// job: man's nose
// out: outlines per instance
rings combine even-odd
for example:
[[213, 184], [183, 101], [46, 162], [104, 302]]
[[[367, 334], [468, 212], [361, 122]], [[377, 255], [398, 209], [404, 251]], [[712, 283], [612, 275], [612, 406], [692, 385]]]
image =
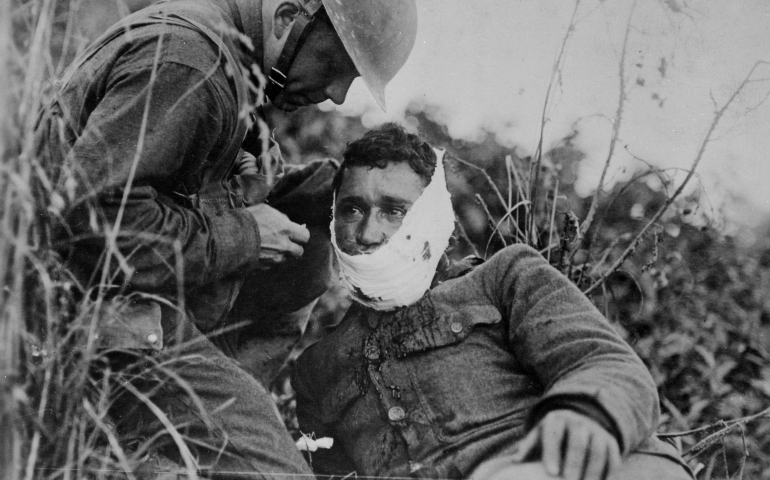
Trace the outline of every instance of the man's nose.
[[350, 75], [345, 75], [347, 76], [337, 78], [327, 86], [324, 92], [326, 96], [335, 104], [340, 105], [344, 102], [348, 91], [352, 83], [356, 76]]
[[377, 216], [369, 214], [360, 224], [356, 236], [357, 243], [361, 246], [366, 248], [379, 247], [386, 239], [386, 231], [382, 222], [375, 217]]

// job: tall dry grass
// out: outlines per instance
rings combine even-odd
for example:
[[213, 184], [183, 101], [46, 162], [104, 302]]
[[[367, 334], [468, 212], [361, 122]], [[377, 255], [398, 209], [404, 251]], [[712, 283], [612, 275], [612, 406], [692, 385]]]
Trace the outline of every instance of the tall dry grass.
[[[65, 194], [56, 189], [36, 145], [35, 130], [40, 113], [53, 97], [56, 79], [77, 51], [81, 51], [90, 39], [77, 25], [79, 15], [71, 14], [80, 2], [49, 0], [20, 0], [0, 3], [0, 140], [0, 276], [4, 286], [0, 298], [0, 478], [5, 480], [142, 478], [132, 472], [141, 471], [153, 450], [155, 437], [123, 446], [108, 411], [118, 392], [115, 385], [123, 385], [122, 394], [131, 394], [153, 411], [180, 450], [183, 465], [179, 470], [191, 478], [197, 478], [196, 464], [179, 430], [144, 394], [128, 383], [136, 377], [155, 376], [174, 382], [171, 371], [149, 357], [142, 359], [140, 370], [113, 372], [105, 351], [97, 351], [93, 336], [97, 312], [104, 300], [104, 288], [92, 295], [84, 295], [53, 249], [49, 234], [52, 220], [61, 214]], [[119, 255], [113, 241], [109, 252]]]
[[59, 266], [46, 237], [48, 215], [60, 209], [60, 199], [54, 193], [36, 154], [34, 131], [38, 113], [51, 97], [56, 65], [52, 52], [58, 3], [50, 0], [24, 2], [3, 2], [1, 15], [3, 94], [0, 114], [3, 124], [0, 133], [2, 153], [0, 192], [2, 207], [0, 222], [0, 273], [4, 286], [1, 305], [2, 327], [0, 334], [3, 378], [1, 432], [3, 478], [11, 480], [41, 478], [82, 478], [78, 472], [102, 446], [104, 438], [98, 427], [103, 407], [88, 398], [91, 388], [87, 374], [90, 363], [88, 352], [77, 347], [64, 328], [64, 322], [71, 319], [74, 304], [68, 294], [72, 284]]

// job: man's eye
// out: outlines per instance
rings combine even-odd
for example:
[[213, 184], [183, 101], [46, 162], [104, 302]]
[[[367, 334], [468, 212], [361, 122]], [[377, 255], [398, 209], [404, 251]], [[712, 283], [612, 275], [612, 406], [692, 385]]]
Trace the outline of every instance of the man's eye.
[[343, 206], [339, 207], [338, 212], [340, 217], [347, 221], [352, 221], [362, 217], [364, 212], [359, 208], [354, 206], [346, 205], [348, 206]]
[[408, 210], [404, 208], [392, 207], [394, 208], [389, 208], [385, 210], [384, 211], [386, 215], [392, 218], [402, 218], [406, 215], [407, 211]]

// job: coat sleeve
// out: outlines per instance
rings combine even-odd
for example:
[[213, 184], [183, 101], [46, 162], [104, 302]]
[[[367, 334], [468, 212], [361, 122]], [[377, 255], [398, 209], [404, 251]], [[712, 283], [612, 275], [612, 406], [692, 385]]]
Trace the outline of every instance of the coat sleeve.
[[[148, 62], [114, 69], [101, 92], [89, 92], [87, 98], [98, 98], [98, 103], [90, 112], [82, 130], [67, 153], [62, 178], [63, 194], [72, 200], [64, 215], [64, 224], [71, 239], [71, 255], [82, 267], [95, 269], [103, 264], [103, 253], [109, 242], [107, 233], [119, 222], [119, 233], [115, 240], [116, 253], [111, 260], [118, 278], [135, 288], [150, 292], [163, 292], [177, 287], [177, 277], [183, 277], [186, 287], [203, 285], [242, 269], [253, 268], [258, 260], [259, 238], [256, 220], [245, 210], [229, 210], [217, 216], [208, 216], [196, 210], [184, 208], [160, 192], [175, 179], [195, 171], [212, 158], [212, 152], [230, 138], [235, 122], [234, 108], [226, 102], [234, 103], [220, 84], [212, 81], [217, 71], [204, 72], [175, 62], [163, 62], [154, 67], [151, 54]], [[82, 111], [68, 113], [75, 118], [83, 115]]]
[[584, 412], [599, 411], [606, 415], [619, 439], [622, 452], [627, 453], [646, 439], [657, 425], [659, 410], [656, 388], [650, 373], [640, 359], [578, 288], [531, 248], [515, 245], [500, 252], [489, 261], [489, 268], [483, 278], [484, 290], [508, 320], [508, 332], [511, 349], [521, 364], [536, 377], [545, 390], [542, 398], [532, 411], [531, 426], [549, 409], [582, 404], [588, 407], [576, 409]]

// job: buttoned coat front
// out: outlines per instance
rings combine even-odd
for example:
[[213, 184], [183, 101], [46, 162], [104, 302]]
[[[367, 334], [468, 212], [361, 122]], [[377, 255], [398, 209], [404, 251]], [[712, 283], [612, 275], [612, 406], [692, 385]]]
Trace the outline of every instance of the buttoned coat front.
[[311, 456], [315, 472], [346, 475], [352, 471], [369, 476], [420, 476], [419, 471], [442, 478], [465, 478], [482, 461], [509, 453], [531, 425], [553, 408], [572, 408], [596, 418], [615, 434], [624, 453], [641, 448], [657, 448], [650, 436], [658, 422], [659, 408], [655, 385], [644, 364], [582, 293], [535, 251], [522, 245], [509, 247], [464, 275], [439, 283], [414, 305], [386, 314], [354, 304], [334, 332], [306, 350], [299, 358], [293, 379], [301, 431], [336, 440], [331, 451], [318, 451]]

